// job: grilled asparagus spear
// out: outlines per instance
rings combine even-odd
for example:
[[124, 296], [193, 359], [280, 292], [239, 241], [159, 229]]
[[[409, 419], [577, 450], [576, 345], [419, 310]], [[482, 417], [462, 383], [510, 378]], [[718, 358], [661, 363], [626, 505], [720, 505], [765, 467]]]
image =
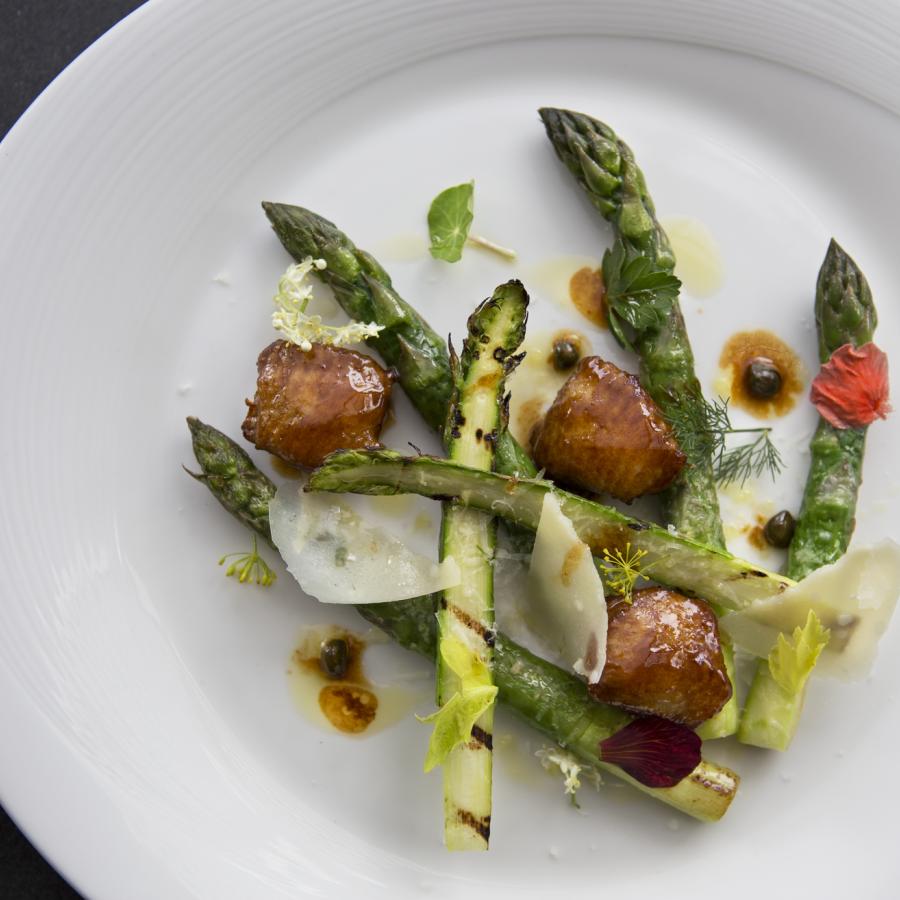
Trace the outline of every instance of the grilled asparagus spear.
[[[656, 218], [654, 205], [631, 149], [607, 125], [583, 114], [543, 107], [539, 112], [556, 153], [584, 189], [593, 205], [613, 226], [614, 244], [603, 257], [603, 272], [611, 330], [622, 343], [633, 347], [639, 357], [641, 382], [666, 415], [686, 397], [702, 393], [694, 371], [693, 355], [678, 301], [679, 281], [674, 275], [675, 257], [665, 232]], [[663, 495], [663, 511], [666, 521], [684, 535], [709, 546], [725, 549], [711, 458], [693, 459]], [[703, 738], [725, 737], [736, 732], [738, 721], [737, 695], [733, 689], [731, 698], [717, 715], [697, 729]], [[722, 636], [723, 655], [730, 680], [734, 683], [733, 650], [727, 638]]]
[[[304, 208], [284, 204], [264, 202], [263, 208], [283, 246], [298, 262], [307, 257], [324, 258], [327, 264], [326, 269], [314, 271], [333, 290], [336, 300], [352, 318], [385, 326], [383, 331], [367, 341], [381, 356], [386, 364], [397, 370], [400, 383], [423, 418], [434, 429], [442, 431], [451, 399], [452, 383], [447, 345], [416, 311], [397, 294], [387, 273], [370, 254], [356, 247], [350, 239], [331, 222]], [[498, 471], [513, 475], [532, 476], [536, 470], [528, 455], [505, 429], [499, 435], [495, 452], [495, 465]]]
[[[493, 564], [497, 525], [492, 515], [448, 501], [442, 506], [441, 557], [453, 556], [460, 568], [462, 577], [458, 586], [443, 591], [437, 611], [436, 700], [441, 707], [459, 698], [482, 696], [488, 705], [475, 722], [469, 740], [453, 749], [443, 763], [444, 809], [444, 841], [449, 850], [486, 850], [489, 842], [491, 811], [493, 705], [491, 690], [494, 635]], [[512, 281], [500, 286], [468, 319], [468, 332], [459, 361], [450, 357], [454, 383], [450, 410], [443, 440], [450, 459], [490, 472], [494, 464], [494, 448], [498, 434], [503, 430], [503, 403], [505, 378], [518, 361], [515, 353], [525, 334], [528, 296], [520, 282]], [[453, 646], [472, 661], [467, 685], [450, 664]]]
[[[692, 773], [672, 788], [649, 788], [600, 758], [598, 744], [632, 719], [625, 712], [590, 699], [586, 686], [576, 677], [538, 658], [497, 632], [494, 650], [494, 679], [499, 691], [498, 697], [517, 715], [549, 738], [567, 747], [589, 764], [603, 767], [653, 797], [703, 821], [715, 821], [723, 816], [734, 797], [740, 779], [728, 769], [703, 760]], [[238, 516], [243, 523], [268, 539], [269, 532], [267, 508], [275, 487], [235, 442], [194, 418], [189, 421], [202, 480], [226, 509]], [[436, 647], [434, 615], [430, 597], [396, 602], [356, 606], [362, 616], [382, 629], [403, 646], [433, 659]], [[254, 516], [243, 515], [246, 509], [254, 509]]]
[[652, 569], [653, 580], [662, 584], [681, 589], [732, 610], [741, 610], [755, 601], [781, 593], [796, 582], [757, 567], [718, 548], [709, 547], [660, 527], [629, 517], [615, 509], [556, 488], [551, 482], [537, 479], [512, 478], [459, 465], [451, 461], [427, 456], [407, 457], [393, 451], [337, 451], [311, 474], [307, 490], [378, 495], [413, 493], [441, 500], [456, 497], [464, 505], [490, 512], [514, 524], [533, 531], [537, 529], [545, 494], [553, 492], [579, 537], [597, 557], [606, 549], [646, 551], [641, 564]]
[[[867, 427], [838, 429], [821, 417], [810, 444], [811, 462], [797, 526], [789, 548], [786, 572], [791, 579], [800, 580], [821, 566], [835, 562], [847, 550], [854, 527], [857, 496], [862, 478], [862, 465]], [[815, 305], [820, 362], [824, 364], [837, 349], [846, 344], [861, 346], [871, 341], [878, 320], [869, 286], [860, 268], [832, 238], [817, 279]], [[774, 678], [767, 660], [759, 660], [737, 736], [743, 743], [786, 751], [796, 730], [805, 696], [805, 681], [798, 690], [789, 691]]]

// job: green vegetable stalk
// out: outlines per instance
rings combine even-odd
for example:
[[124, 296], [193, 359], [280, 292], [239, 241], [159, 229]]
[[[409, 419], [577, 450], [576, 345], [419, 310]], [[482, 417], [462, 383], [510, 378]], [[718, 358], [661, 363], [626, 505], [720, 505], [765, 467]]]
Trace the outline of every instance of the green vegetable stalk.
[[[679, 281], [674, 274], [675, 258], [667, 236], [658, 221], [643, 175], [629, 146], [608, 126], [588, 116], [565, 110], [545, 108], [538, 111], [557, 155], [587, 193], [592, 204], [613, 227], [613, 247], [605, 252], [602, 266], [611, 331], [624, 346], [634, 349], [640, 360], [640, 380], [668, 419], [681, 415], [686, 400], [703, 409], [702, 391], [694, 370], [694, 358], [678, 301]], [[681, 534], [709, 546], [725, 549], [711, 453], [707, 450], [693, 456], [676, 481], [663, 493], [663, 517]], [[717, 715], [697, 730], [705, 738], [723, 737], [735, 733], [738, 720], [737, 698], [734, 689], [730, 700]], [[723, 651], [730, 680], [734, 684], [733, 651], [723, 635]]]
[[[862, 465], [867, 428], [837, 429], [821, 417], [810, 444], [811, 462], [797, 525], [789, 550], [786, 572], [791, 579], [800, 580], [819, 567], [835, 562], [846, 552], [853, 532], [858, 491], [862, 480]], [[820, 362], [824, 364], [843, 345], [861, 346], [871, 341], [877, 324], [877, 315], [869, 286], [861, 270], [837, 243], [831, 240], [817, 280], [815, 306]], [[789, 683], [773, 674], [770, 660], [760, 660], [749, 693], [738, 736], [743, 743], [785, 751], [794, 736], [805, 696], [807, 678]]]
[[551, 482], [535, 479], [512, 478], [463, 466], [451, 461], [427, 456], [409, 457], [388, 451], [337, 451], [311, 474], [307, 490], [378, 495], [413, 493], [441, 500], [456, 498], [466, 506], [494, 514], [515, 525], [536, 531], [545, 495], [552, 491], [576, 532], [598, 558], [606, 549], [625, 552], [628, 544], [633, 552], [645, 551], [641, 566], [651, 568], [655, 582], [684, 590], [732, 610], [741, 610], [755, 601], [778, 594], [796, 582], [757, 567], [722, 550], [683, 537], [665, 528], [628, 517], [615, 509], [556, 488]]
[[[442, 592], [437, 611], [436, 697], [440, 710], [435, 716], [435, 728], [426, 768], [442, 763], [444, 794], [444, 839], [448, 850], [487, 850], [490, 832], [491, 808], [493, 709], [497, 689], [492, 678], [494, 636], [493, 577], [496, 525], [493, 516], [449, 501], [443, 504], [441, 558], [452, 557], [460, 568], [461, 583]], [[450, 459], [489, 472], [494, 465], [494, 445], [504, 426], [503, 403], [505, 378], [519, 360], [514, 354], [524, 337], [529, 297], [519, 281], [502, 284], [469, 318], [467, 335], [459, 361], [450, 356], [454, 379], [453, 397], [443, 439]]]
[[[588, 696], [586, 686], [576, 677], [536, 657], [498, 632], [495, 640], [493, 674], [500, 701], [543, 734], [571, 750], [589, 764], [601, 767], [628, 781], [648, 795], [702, 821], [716, 821], [725, 814], [737, 790], [739, 778], [728, 769], [703, 760], [692, 773], [672, 788], [649, 788], [628, 777], [622, 770], [599, 759], [599, 742], [619, 729], [632, 718], [622, 711], [597, 702]], [[238, 445], [214, 429], [194, 419], [190, 421], [195, 455], [201, 468], [200, 478], [225, 508], [253, 530], [269, 539], [268, 516], [264, 514], [275, 489], [270, 480], [255, 468], [248, 455]], [[385, 631], [401, 645], [433, 659], [436, 651], [436, 624], [429, 598], [418, 598], [399, 602], [356, 606], [362, 616]], [[252, 508], [254, 515], [244, 514]]]
[[[585, 191], [592, 204], [613, 227], [613, 245], [604, 255], [602, 267], [611, 331], [624, 346], [633, 348], [639, 357], [641, 382], [667, 417], [688, 398], [703, 396], [694, 371], [694, 358], [678, 302], [679, 281], [674, 274], [675, 259], [668, 238], [656, 218], [654, 205], [631, 149], [606, 124], [580, 113], [543, 107], [539, 112], [554, 150]], [[725, 547], [711, 459], [695, 459], [663, 495], [664, 515], [681, 533], [712, 546]]]
[[[414, 309], [397, 294], [387, 273], [370, 254], [356, 247], [348, 237], [329, 221], [308, 210], [296, 206], [265, 202], [263, 208], [284, 248], [299, 262], [308, 257], [325, 259], [326, 269], [313, 272], [330, 286], [338, 303], [354, 319], [384, 326], [383, 331], [367, 341], [381, 356], [387, 365], [397, 370], [400, 383], [416, 408], [432, 428], [442, 431], [451, 399], [452, 383], [447, 345]], [[498, 439], [495, 464], [498, 470], [508, 474], [534, 475], [536, 470], [528, 456], [505, 429]]]

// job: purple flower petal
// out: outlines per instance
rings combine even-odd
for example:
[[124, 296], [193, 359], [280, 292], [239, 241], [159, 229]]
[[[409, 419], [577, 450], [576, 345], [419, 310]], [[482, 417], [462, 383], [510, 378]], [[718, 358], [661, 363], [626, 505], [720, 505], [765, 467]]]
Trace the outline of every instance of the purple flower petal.
[[672, 787], [693, 771], [701, 760], [701, 740], [693, 730], [659, 717], [649, 716], [636, 719], [599, 744], [600, 758], [605, 762], [619, 767], [640, 783], [653, 788]]

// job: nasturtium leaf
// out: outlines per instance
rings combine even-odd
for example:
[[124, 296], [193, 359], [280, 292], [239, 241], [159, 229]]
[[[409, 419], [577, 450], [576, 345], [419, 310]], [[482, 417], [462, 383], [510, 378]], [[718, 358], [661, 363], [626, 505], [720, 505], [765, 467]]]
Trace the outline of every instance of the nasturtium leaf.
[[436, 196], [430, 206], [427, 219], [431, 243], [430, 250], [432, 257], [450, 262], [456, 262], [461, 258], [464, 245], [468, 236], [473, 217], [474, 181], [470, 181], [446, 189]]

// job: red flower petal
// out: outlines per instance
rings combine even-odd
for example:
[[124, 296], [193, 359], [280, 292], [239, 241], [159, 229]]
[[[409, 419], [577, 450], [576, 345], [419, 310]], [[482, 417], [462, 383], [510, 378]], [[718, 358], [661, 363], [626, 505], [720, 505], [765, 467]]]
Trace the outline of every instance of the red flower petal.
[[649, 716], [636, 719], [599, 744], [600, 758], [605, 762], [618, 766], [640, 783], [653, 788], [672, 787], [693, 771], [701, 761], [701, 740], [693, 730], [660, 717]]
[[885, 418], [891, 410], [888, 400], [889, 392], [887, 355], [871, 342], [857, 348], [850, 344], [846, 344], [837, 349], [813, 381], [811, 387], [811, 401], [822, 416], [833, 426], [840, 429], [869, 426], [876, 418]]

